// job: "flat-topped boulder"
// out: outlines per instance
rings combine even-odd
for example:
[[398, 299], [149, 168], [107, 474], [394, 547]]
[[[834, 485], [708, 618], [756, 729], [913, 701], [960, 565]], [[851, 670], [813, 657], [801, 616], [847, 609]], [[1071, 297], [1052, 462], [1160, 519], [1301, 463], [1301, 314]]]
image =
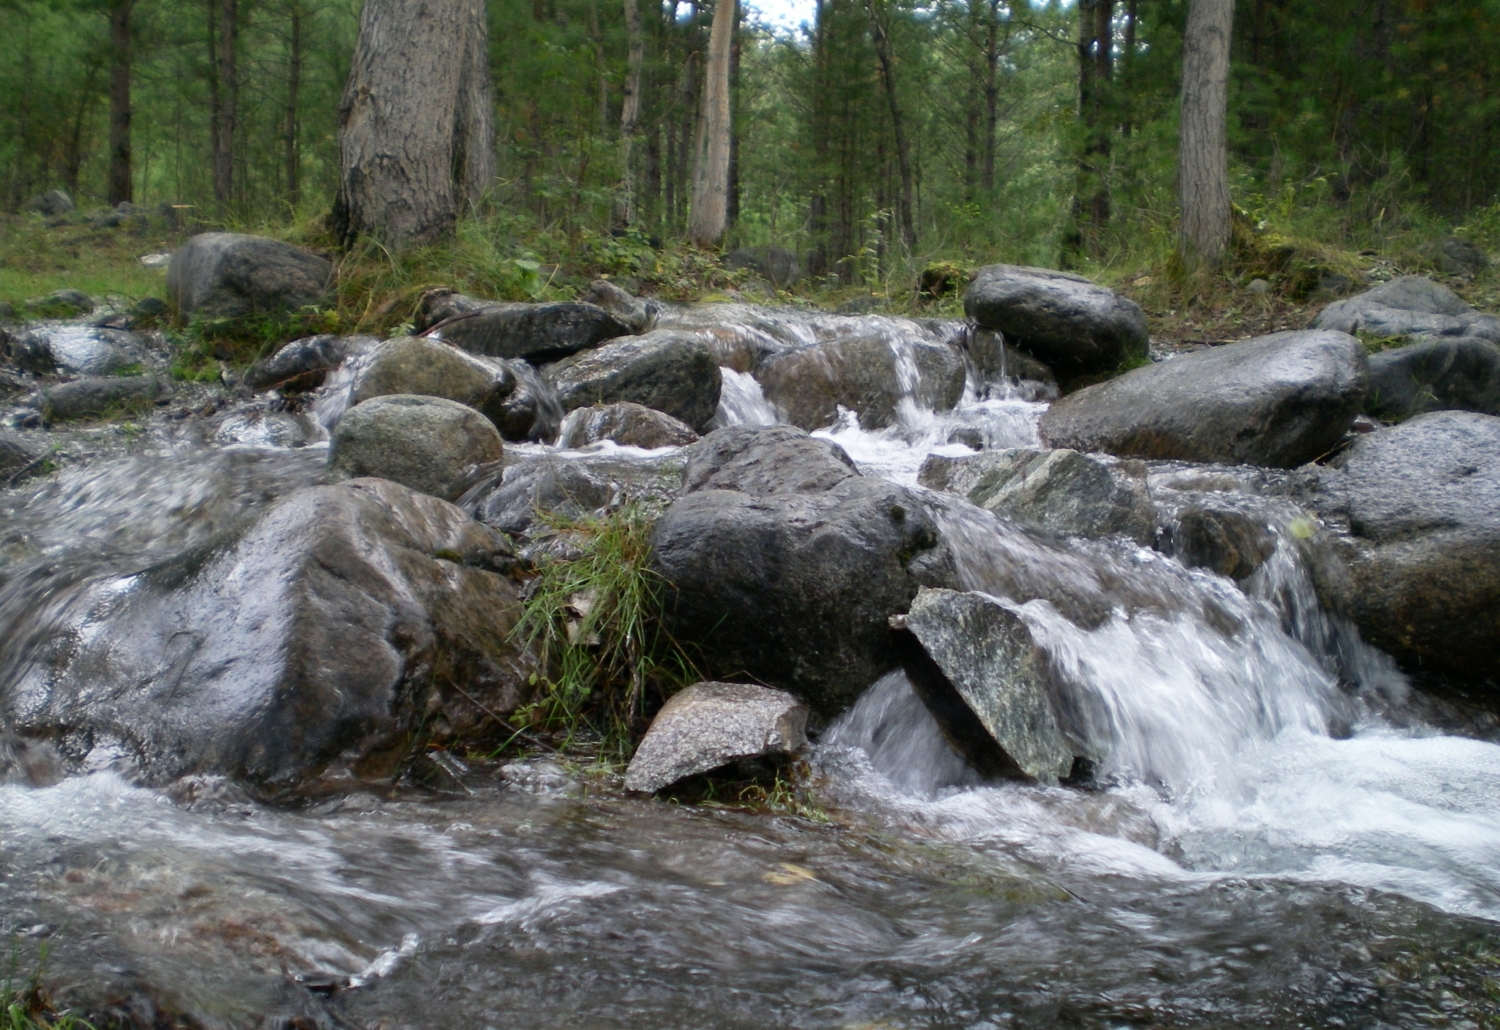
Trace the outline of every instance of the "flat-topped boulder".
[[721, 385], [720, 369], [709, 346], [695, 335], [669, 330], [656, 330], [645, 335], [624, 337], [543, 368], [544, 377], [552, 384], [565, 410], [599, 404], [633, 402], [668, 414], [698, 432], [704, 431], [717, 410]]
[[475, 354], [508, 359], [524, 359], [536, 364], [558, 360], [618, 337], [631, 335], [635, 330], [631, 322], [595, 304], [583, 302], [556, 302], [540, 303], [487, 301], [447, 291], [431, 291], [423, 297], [417, 330], [439, 334], [442, 339]]
[[1500, 344], [1500, 317], [1478, 312], [1447, 287], [1420, 276], [1409, 275], [1396, 278], [1355, 296], [1331, 304], [1314, 319], [1313, 327], [1387, 338], [1476, 337]]
[[1025, 351], [1065, 378], [1112, 371], [1146, 359], [1149, 340], [1144, 314], [1134, 302], [1083, 277], [1051, 269], [1009, 265], [991, 265], [978, 270], [965, 296], [965, 311], [979, 326], [1000, 331], [1008, 343]]
[[418, 337], [400, 337], [380, 344], [369, 352], [355, 376], [349, 399], [351, 405], [357, 405], [377, 397], [400, 394], [446, 398], [479, 411], [499, 427], [505, 422], [504, 403], [516, 390], [516, 377], [502, 362], [486, 362], [446, 342]]
[[111, 375], [141, 364], [146, 360], [146, 343], [135, 333], [119, 329], [65, 324], [41, 324], [15, 334], [9, 340], [12, 359], [20, 367], [39, 374], [59, 373], [93, 376]]
[[253, 315], [280, 314], [331, 302], [333, 265], [323, 256], [278, 240], [234, 233], [205, 233], [194, 236], [172, 254], [167, 281], [169, 303], [181, 318], [235, 319]]
[[805, 745], [808, 710], [797, 698], [783, 691], [755, 685], [703, 681], [686, 688], [671, 697], [654, 719], [628, 766], [624, 784], [627, 790], [652, 793], [691, 777], [749, 759], [787, 757]]
[[1039, 422], [1040, 436], [1050, 446], [1102, 452], [1124, 457], [1295, 467], [1330, 451], [1342, 438], [1364, 402], [1370, 380], [1364, 345], [1347, 333], [1327, 331], [1289, 331], [1174, 357], [1071, 394], [1054, 403]]

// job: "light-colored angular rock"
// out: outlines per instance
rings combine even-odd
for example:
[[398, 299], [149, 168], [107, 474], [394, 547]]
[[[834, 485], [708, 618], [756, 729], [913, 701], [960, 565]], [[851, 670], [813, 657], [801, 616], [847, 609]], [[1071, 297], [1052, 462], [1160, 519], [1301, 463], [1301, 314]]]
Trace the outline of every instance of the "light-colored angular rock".
[[626, 771], [625, 786], [630, 791], [653, 793], [696, 774], [705, 773], [739, 760], [774, 755], [789, 755], [804, 746], [808, 709], [791, 694], [762, 686], [704, 681], [673, 695], [655, 718]]
[[378, 397], [347, 410], [335, 428], [329, 454], [330, 480], [369, 477], [391, 480], [417, 491], [452, 501], [463, 495], [479, 468], [502, 459], [504, 447], [498, 431], [490, 420], [472, 408], [443, 398], [398, 394]]
[[1011, 774], [1052, 785], [1071, 774], [1076, 751], [1063, 732], [1056, 710], [1058, 688], [1050, 660], [1020, 616], [983, 594], [942, 589], [922, 589], [906, 615], [892, 622], [912, 633], [1013, 765]]

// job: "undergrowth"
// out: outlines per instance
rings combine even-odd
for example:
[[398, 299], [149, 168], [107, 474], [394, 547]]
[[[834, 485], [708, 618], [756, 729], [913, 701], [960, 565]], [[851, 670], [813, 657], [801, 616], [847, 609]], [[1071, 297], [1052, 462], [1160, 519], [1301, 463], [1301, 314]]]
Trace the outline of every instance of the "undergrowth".
[[549, 735], [563, 752], [581, 743], [598, 746], [601, 761], [628, 759], [633, 742], [645, 726], [647, 713], [670, 694], [698, 678], [691, 660], [661, 627], [660, 613], [666, 584], [650, 567], [651, 514], [643, 504], [631, 503], [605, 515], [565, 519], [552, 514], [544, 517], [559, 542], [561, 554], [542, 560], [526, 590], [517, 636], [538, 652], [538, 670], [531, 679], [537, 697], [512, 720]]
[[13, 943], [3, 971], [0, 975], [0, 1030], [94, 1030], [92, 1024], [66, 1009], [59, 1009], [42, 981], [42, 969], [45, 962], [45, 951], [32, 974], [20, 975], [20, 947]]

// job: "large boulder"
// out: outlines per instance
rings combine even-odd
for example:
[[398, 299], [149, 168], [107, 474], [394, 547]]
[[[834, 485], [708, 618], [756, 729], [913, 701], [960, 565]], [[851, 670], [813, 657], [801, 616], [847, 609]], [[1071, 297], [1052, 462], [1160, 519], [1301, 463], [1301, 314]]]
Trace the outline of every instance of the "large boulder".
[[1332, 560], [1314, 563], [1320, 592], [1328, 606], [1352, 619], [1366, 640], [1395, 656], [1407, 668], [1500, 685], [1500, 526], [1500, 417], [1464, 412], [1434, 412], [1359, 438], [1337, 468], [1309, 468], [1293, 483], [1299, 498], [1320, 512], [1337, 532]]
[[172, 397], [174, 392], [169, 380], [152, 374], [135, 376], [83, 378], [49, 387], [41, 392], [40, 399], [43, 416], [49, 421], [63, 421], [93, 417], [105, 417], [142, 412]]
[[110, 375], [143, 363], [146, 357], [144, 341], [134, 333], [116, 329], [87, 326], [53, 324], [37, 326], [16, 335], [10, 342], [12, 358], [21, 367], [39, 374], [62, 373], [91, 376]]
[[1023, 349], [1065, 378], [1113, 371], [1146, 358], [1149, 342], [1144, 314], [1135, 303], [1078, 275], [1049, 269], [994, 264], [979, 270], [965, 295], [965, 312], [982, 327], [1001, 331], [1012, 345]]
[[32, 197], [23, 203], [21, 209], [26, 212], [39, 214], [45, 217], [55, 217], [71, 213], [75, 208], [75, 203], [68, 193], [60, 189], [52, 189]]
[[503, 458], [502, 439], [492, 422], [479, 412], [460, 403], [437, 397], [399, 394], [378, 397], [348, 409], [335, 427], [328, 457], [331, 479], [374, 477], [391, 480], [415, 490], [448, 500], [456, 500], [467, 490], [483, 467]]
[[542, 370], [566, 410], [593, 405], [628, 401], [661, 411], [679, 420], [698, 432], [703, 432], [717, 411], [722, 380], [711, 348], [696, 336], [669, 330], [657, 330], [641, 336], [623, 338], [552, 364]]
[[1369, 376], [1365, 350], [1358, 340], [1342, 332], [1293, 330], [1178, 356], [1076, 392], [1054, 403], [1039, 423], [1039, 432], [1047, 445], [1133, 457], [1294, 467], [1326, 453], [1341, 440], [1367, 395]]
[[1146, 545], [1155, 537], [1155, 510], [1147, 485], [1145, 464], [1136, 460], [1110, 461], [1068, 450], [1007, 449], [960, 457], [928, 456], [918, 473], [920, 485], [959, 494], [978, 506], [1012, 518], [1021, 523], [1063, 536], [1099, 537], [1121, 534]]
[[674, 694], [656, 716], [627, 768], [624, 784], [627, 790], [654, 793], [694, 775], [706, 773], [746, 759], [787, 756], [804, 746], [808, 709], [789, 693], [761, 686], [703, 681]]
[[229, 233], [205, 233], [194, 236], [172, 254], [167, 281], [169, 303], [181, 318], [235, 319], [253, 315], [280, 314], [315, 305], [327, 304], [331, 299], [333, 265], [325, 258], [287, 243], [263, 237]]
[[1369, 357], [1371, 383], [1365, 411], [1378, 417], [1399, 420], [1426, 411], [1453, 409], [1500, 415], [1500, 346], [1476, 336], [1429, 338], [1416, 343], [1377, 352]]
[[511, 638], [520, 609], [514, 584], [494, 570], [508, 555], [503, 540], [450, 505], [385, 481], [360, 481], [296, 491], [277, 502], [240, 538], [206, 552], [198, 550], [123, 580], [113, 574], [76, 584], [8, 632], [6, 675], [0, 677], [0, 720], [22, 737], [51, 743], [66, 761], [82, 766], [92, 753], [131, 759], [144, 779], [157, 782], [192, 772], [235, 776], [274, 794], [307, 786], [318, 777], [386, 780], [425, 745], [499, 730], [492, 722], [522, 702], [534, 664]]
[[607, 439], [619, 445], [651, 449], [683, 446], [699, 439], [699, 434], [678, 419], [642, 405], [629, 402], [575, 409], [566, 418], [559, 432], [558, 445], [565, 448], [578, 448]]
[[718, 430], [690, 448], [682, 495], [663, 514], [653, 532], [653, 567], [668, 585], [664, 621], [673, 638], [697, 652], [701, 671], [719, 678], [751, 678], [792, 691], [825, 717], [842, 710], [879, 676], [901, 662], [887, 618], [906, 610], [921, 585], [952, 585], [956, 578], [952, 555], [940, 540], [935, 521], [914, 492], [888, 482], [859, 475], [839, 449], [785, 427], [734, 427]]
[[384, 342], [368, 354], [355, 376], [349, 399], [350, 405], [358, 405], [377, 397], [402, 394], [444, 398], [480, 411], [500, 428], [506, 421], [505, 403], [516, 390], [516, 378], [506, 365], [483, 361], [452, 345], [436, 340], [417, 337], [402, 337]]
[[897, 340], [878, 333], [837, 339], [767, 357], [753, 371], [767, 398], [794, 425], [811, 431], [835, 424], [840, 406], [856, 413], [865, 429], [883, 428], [896, 422], [901, 400], [908, 399], [924, 409], [943, 411], [953, 408], [963, 394], [965, 370], [962, 354], [942, 344]]
[[[1050, 659], [1019, 615], [993, 598], [983, 594], [941, 589], [923, 589], [912, 602], [909, 612], [892, 620], [893, 625], [911, 633], [950, 685], [1000, 749], [1000, 761], [986, 763], [993, 772], [1054, 785], [1071, 773], [1075, 759], [1085, 751], [1070, 741], [1058, 716], [1059, 687]], [[913, 681], [948, 736], [966, 750], [966, 735], [956, 722], [951, 706], [934, 694], [931, 678], [918, 674]]]
[[525, 359], [534, 363], [554, 361], [634, 331], [630, 323], [594, 304], [581, 302], [511, 303], [479, 300], [455, 293], [432, 291], [423, 298], [422, 313], [416, 328], [440, 335], [444, 340], [472, 353], [507, 359]]
[[245, 384], [256, 390], [277, 389], [286, 394], [300, 394], [316, 389], [323, 384], [329, 374], [354, 355], [366, 352], [379, 345], [379, 339], [371, 336], [342, 336], [330, 334], [322, 334], [291, 341], [270, 356], [254, 364], [245, 374]]
[[1448, 288], [1423, 277], [1409, 275], [1399, 277], [1355, 296], [1331, 304], [1318, 315], [1313, 324], [1314, 328], [1365, 334], [1381, 338], [1472, 336], [1500, 343], [1500, 317], [1479, 313]]
[[483, 478], [459, 503], [478, 520], [506, 533], [519, 536], [544, 535], [559, 524], [583, 517], [600, 516], [635, 500], [655, 508], [664, 507], [680, 486], [681, 463], [670, 456], [653, 460], [635, 457], [616, 459], [607, 454], [561, 457], [548, 449], [539, 453], [508, 455], [504, 468]]

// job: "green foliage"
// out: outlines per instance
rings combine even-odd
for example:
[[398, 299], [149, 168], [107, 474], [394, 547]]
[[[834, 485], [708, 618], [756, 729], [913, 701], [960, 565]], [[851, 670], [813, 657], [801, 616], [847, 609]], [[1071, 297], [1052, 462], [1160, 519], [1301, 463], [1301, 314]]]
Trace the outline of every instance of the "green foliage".
[[584, 738], [602, 743], [602, 756], [626, 757], [635, 734], [644, 726], [645, 707], [697, 678], [689, 659], [661, 628], [659, 617], [665, 583], [650, 567], [651, 513], [641, 504], [629, 504], [604, 516], [569, 519], [547, 517], [563, 553], [543, 560], [527, 590], [517, 636], [538, 651], [540, 673], [534, 679], [538, 698], [515, 719], [561, 737], [564, 748]]
[[94, 1030], [91, 1023], [65, 1009], [58, 1009], [43, 982], [42, 974], [45, 961], [45, 949], [35, 969], [28, 975], [20, 975], [20, 946], [14, 942], [0, 977], [0, 1030]]

